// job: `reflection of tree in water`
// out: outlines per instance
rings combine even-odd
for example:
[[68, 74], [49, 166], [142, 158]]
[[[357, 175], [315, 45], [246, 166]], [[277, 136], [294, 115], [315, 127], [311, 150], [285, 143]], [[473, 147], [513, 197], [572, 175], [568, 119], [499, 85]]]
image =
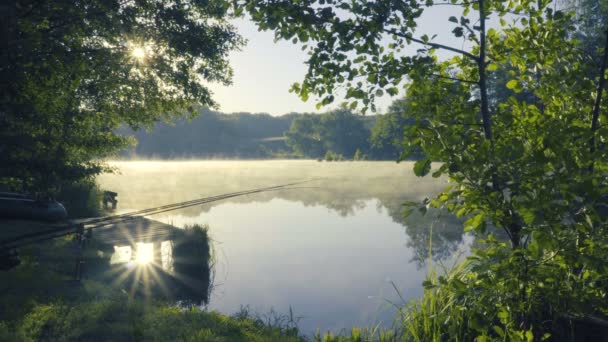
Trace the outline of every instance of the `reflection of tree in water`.
[[[322, 182], [319, 187], [294, 190], [283, 190], [274, 192], [257, 194], [253, 196], [230, 199], [230, 203], [249, 203], [256, 202], [261, 203], [268, 202], [276, 198], [301, 203], [305, 206], [323, 206], [337, 213], [343, 217], [354, 215], [359, 210], [364, 209], [370, 200], [377, 199], [378, 212], [384, 209], [394, 222], [403, 226], [409, 239], [406, 246], [414, 250], [415, 254], [414, 260], [422, 266], [430, 253], [429, 244], [432, 243], [432, 256], [434, 260], [442, 260], [452, 255], [463, 242], [463, 226], [461, 221], [446, 211], [431, 209], [424, 215], [415, 210], [409, 217], [404, 218], [404, 202], [413, 200], [411, 194], [401, 195], [396, 195], [394, 189], [388, 189], [382, 186], [374, 186], [369, 183], [342, 183]], [[179, 213], [186, 216], [197, 216], [210, 210], [218, 202], [202, 208], [189, 208]]]
[[[122, 205], [127, 208], [138, 209], [203, 197], [323, 177], [313, 182], [298, 185], [293, 188], [244, 196], [184, 209], [174, 213], [181, 215], [196, 217], [223, 203], [265, 203], [277, 198], [310, 206], [323, 206], [343, 216], [349, 216], [362, 209], [372, 200], [377, 199], [394, 221], [404, 226], [409, 239], [408, 244], [423, 259], [429, 255], [429, 242], [432, 241], [433, 258], [440, 259], [449, 256], [462, 241], [463, 229], [461, 222], [446, 213], [437, 218], [437, 212], [429, 211], [425, 217], [416, 212], [407, 219], [403, 218], [404, 208], [402, 204], [406, 201], [420, 201], [426, 197], [431, 197], [445, 187], [445, 182], [439, 179], [415, 177], [411, 171], [413, 165], [407, 161], [397, 165], [393, 162], [349, 162], [333, 163], [310, 161], [265, 161], [261, 162], [188, 162], [181, 163], [161, 162], [156, 166], [147, 162], [139, 166], [134, 162], [131, 171], [125, 167], [122, 175], [101, 184], [121, 193], [121, 188], [129, 189], [122, 198]], [[429, 236], [433, 222], [433, 239]]]
[[194, 303], [208, 303], [210, 294], [211, 285], [211, 257], [208, 230], [202, 227], [194, 226], [180, 231], [173, 241], [173, 260], [174, 276], [178, 281], [174, 296], [176, 299], [188, 301]]
[[461, 220], [457, 219], [454, 215], [445, 210], [433, 209], [429, 209], [425, 215], [416, 210], [411, 213], [406, 219], [404, 216], [404, 208], [403, 204], [406, 200], [400, 200], [394, 199], [390, 201], [381, 202], [394, 222], [402, 224], [409, 239], [406, 245], [415, 251], [414, 261], [418, 262], [421, 267], [431, 254], [433, 260], [442, 260], [451, 256], [463, 242], [464, 228]]
[[[139, 219], [130, 225], [126, 224], [94, 234], [93, 239], [100, 250], [107, 251], [101, 255], [112, 255], [112, 257], [97, 261], [95, 267], [87, 267], [85, 277], [110, 285], [115, 288], [121, 289], [133, 296], [147, 298], [162, 298], [197, 305], [208, 303], [211, 285], [211, 261], [210, 244], [206, 228], [197, 226], [178, 229], [149, 219]], [[110, 251], [114, 250], [113, 256]]]

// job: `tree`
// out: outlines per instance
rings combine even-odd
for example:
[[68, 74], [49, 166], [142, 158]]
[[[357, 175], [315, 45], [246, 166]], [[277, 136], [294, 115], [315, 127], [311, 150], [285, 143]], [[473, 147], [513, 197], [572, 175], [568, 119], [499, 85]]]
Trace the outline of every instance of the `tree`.
[[292, 148], [295, 153], [305, 157], [319, 158], [324, 156], [326, 152], [331, 151], [344, 156], [349, 159], [353, 157], [357, 149], [367, 150], [369, 131], [360, 117], [345, 109], [340, 109], [321, 114], [306, 114], [299, 116], [294, 119], [288, 132], [286, 132], [287, 144]]
[[357, 149], [362, 148], [365, 152], [368, 148], [368, 141], [369, 133], [360, 117], [345, 109], [337, 109], [321, 115], [319, 128], [320, 130], [320, 138], [324, 145], [326, 150], [332, 151], [349, 159], [353, 157]]
[[[425, 1], [344, 1], [340, 0], [274, 1], [241, 1], [261, 29], [274, 29], [276, 38], [303, 42], [310, 53], [308, 72], [303, 82], [291, 88], [305, 100], [312, 95], [320, 96], [319, 106], [333, 102], [336, 88], [344, 87], [349, 106], [375, 110], [374, 98], [385, 94], [396, 95], [405, 83], [414, 126], [406, 135], [408, 143], [421, 149], [425, 156], [415, 164], [414, 172], [421, 177], [430, 174], [433, 159], [443, 162], [432, 176], [447, 174], [453, 185], [423, 206], [443, 206], [467, 219], [465, 229], [487, 237], [487, 249], [478, 250], [466, 281], [442, 282], [452, 287], [458, 307], [474, 317], [466, 328], [465, 340], [483, 336], [511, 339], [538, 338], [551, 329], [546, 323], [558, 320], [562, 314], [608, 314], [605, 299], [607, 288], [596, 286], [593, 279], [603, 279], [608, 249], [606, 219], [598, 209], [605, 205], [607, 157], [603, 144], [607, 131], [599, 123], [606, 118], [606, 104], [602, 100], [605, 85], [608, 50], [607, 34], [589, 59], [576, 35], [577, 23], [572, 13], [555, 9], [550, 0], [533, 1], [527, 0]], [[458, 12], [447, 20], [455, 26], [450, 34], [463, 41], [462, 48], [436, 43], [432, 37], [415, 33], [416, 23], [426, 6], [449, 4]], [[503, 97], [491, 89], [491, 81], [500, 82], [499, 70], [509, 76], [504, 82], [509, 95]], [[486, 231], [488, 223], [505, 231], [510, 242], [508, 247]], [[437, 49], [455, 54], [449, 60], [438, 60]], [[421, 47], [412, 55], [403, 53], [413, 43]], [[489, 27], [489, 17], [497, 18], [497, 27]], [[604, 21], [600, 32], [608, 32], [608, 26]]]
[[229, 9], [225, 1], [174, 1], [91, 1], [10, 1], [0, 6], [0, 15], [7, 19], [2, 26], [2, 61], [0, 70], [2, 99], [0, 105], [0, 181], [17, 190], [53, 190], [63, 182], [76, 180], [101, 172], [101, 160], [129, 142], [113, 132], [122, 122], [134, 128], [148, 127], [156, 121], [180, 116], [197, 107], [214, 105], [206, 82], [230, 82], [231, 71], [227, 61], [227, 52], [240, 46], [242, 41], [227, 21]]
[[[408, 118], [408, 111], [409, 101], [406, 97], [393, 102], [385, 115], [379, 116], [371, 133], [370, 140], [373, 156], [380, 159], [390, 159], [397, 160], [401, 159], [405, 152], [404, 147], [404, 133], [405, 129], [413, 124], [413, 120]], [[408, 156], [412, 157], [411, 153], [407, 153]]]
[[319, 158], [323, 156], [325, 151], [321, 139], [319, 131], [320, 120], [320, 116], [312, 114], [304, 114], [297, 117], [293, 120], [289, 130], [285, 133], [287, 144], [296, 154], [305, 157]]

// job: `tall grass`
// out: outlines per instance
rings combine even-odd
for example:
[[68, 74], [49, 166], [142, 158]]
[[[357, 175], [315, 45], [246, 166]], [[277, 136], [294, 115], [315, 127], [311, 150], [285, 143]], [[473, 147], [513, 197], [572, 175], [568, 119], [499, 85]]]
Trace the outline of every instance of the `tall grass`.
[[65, 207], [70, 218], [80, 218], [101, 216], [103, 213], [103, 209], [101, 205], [101, 201], [103, 196], [103, 192], [94, 180], [85, 180], [87, 179], [74, 183], [63, 185], [56, 196], [58, 201], [60, 201]]
[[472, 336], [468, 336], [466, 327], [469, 319], [466, 312], [460, 304], [461, 299], [457, 288], [447, 284], [462, 284], [462, 288], [469, 272], [468, 262], [466, 260], [446, 269], [441, 263], [440, 268], [432, 265], [423, 284], [424, 290], [423, 295], [420, 299], [410, 303], [398, 311], [397, 319], [403, 334], [402, 339], [406, 341], [425, 342], [458, 341], [470, 341]]

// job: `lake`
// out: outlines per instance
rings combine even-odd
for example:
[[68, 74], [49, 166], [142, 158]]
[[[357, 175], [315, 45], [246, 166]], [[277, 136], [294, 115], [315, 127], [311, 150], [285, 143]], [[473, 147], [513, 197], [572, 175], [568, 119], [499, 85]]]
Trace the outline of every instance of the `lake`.
[[420, 296], [428, 264], [425, 260], [429, 254], [449, 265], [459, 255], [466, 251], [470, 238], [464, 234], [461, 223], [450, 215], [432, 211], [423, 216], [416, 212], [404, 220], [404, 201], [420, 201], [446, 188], [447, 179], [419, 178], [413, 174], [411, 162], [327, 162], [298, 161], [123, 161], [110, 163], [118, 172], [97, 178], [102, 189], [118, 192], [118, 210], [128, 211], [226, 193], [316, 178], [322, 178], [286, 189], [248, 195], [156, 215], [149, 218], [180, 227], [195, 224], [208, 224], [213, 248], [213, 288], [208, 308], [229, 314], [236, 313], [242, 305], [263, 316], [271, 317], [271, 311], [286, 314], [292, 310], [302, 332], [309, 335], [317, 330], [337, 332], [355, 326], [379, 324], [390, 328], [395, 312], [395, 306]]

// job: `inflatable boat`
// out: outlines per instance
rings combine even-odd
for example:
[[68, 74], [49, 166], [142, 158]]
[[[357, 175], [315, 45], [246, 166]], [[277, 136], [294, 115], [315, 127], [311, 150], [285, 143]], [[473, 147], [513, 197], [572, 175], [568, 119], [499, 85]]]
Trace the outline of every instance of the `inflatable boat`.
[[58, 221], [67, 219], [68, 215], [66, 210], [62, 204], [53, 200], [44, 200], [34, 199], [22, 194], [6, 192], [0, 192], [0, 218], [28, 220]]

